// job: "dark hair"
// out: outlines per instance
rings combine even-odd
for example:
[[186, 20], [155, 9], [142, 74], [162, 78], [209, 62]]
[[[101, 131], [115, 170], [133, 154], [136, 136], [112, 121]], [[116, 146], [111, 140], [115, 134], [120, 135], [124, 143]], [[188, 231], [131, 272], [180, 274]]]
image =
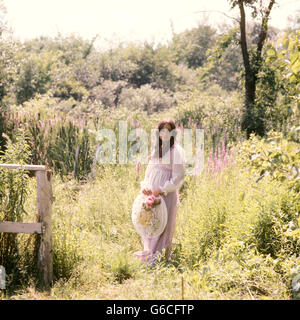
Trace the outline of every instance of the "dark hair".
[[[172, 148], [175, 142], [176, 134], [176, 127], [175, 122], [171, 119], [164, 119], [159, 122], [157, 127], [158, 131], [157, 133], [158, 137], [158, 143], [156, 143], [155, 150], [155, 155], [159, 154], [159, 158], [163, 158], [162, 157], [168, 150]], [[160, 132], [164, 127], [167, 124], [169, 124], [171, 128], [172, 135], [170, 139], [170, 143], [165, 143], [167, 144], [163, 147], [161, 138], [160, 137]]]

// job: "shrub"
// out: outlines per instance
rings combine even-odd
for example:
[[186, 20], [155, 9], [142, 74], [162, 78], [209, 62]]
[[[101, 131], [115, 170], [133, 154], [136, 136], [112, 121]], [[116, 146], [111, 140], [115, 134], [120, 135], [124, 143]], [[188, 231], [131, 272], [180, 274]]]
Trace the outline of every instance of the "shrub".
[[242, 103], [238, 94], [233, 94], [229, 95], [217, 85], [215, 85], [206, 93], [199, 93], [196, 89], [189, 93], [189, 96], [182, 99], [178, 98], [179, 102], [175, 112], [175, 118], [178, 124], [180, 123], [184, 128], [194, 126], [203, 128], [205, 133], [205, 145], [210, 145], [215, 149], [216, 146], [221, 144], [222, 139], [226, 136], [226, 143], [240, 140], [244, 138], [244, 134], [241, 133], [240, 125], [242, 110]]
[[125, 55], [121, 48], [117, 48], [117, 49], [113, 51], [109, 51], [101, 54], [97, 62], [98, 62], [99, 74], [99, 78], [102, 78], [106, 80], [115, 81], [125, 81], [131, 79], [131, 78], [138, 68], [138, 66], [135, 62], [128, 59], [123, 55]]
[[47, 160], [53, 169], [60, 174], [61, 178], [65, 177], [71, 174], [78, 180], [84, 180], [90, 172], [93, 159], [93, 156], [91, 150], [91, 137], [86, 127], [81, 130], [81, 129], [70, 120], [67, 125], [60, 123], [53, 138], [50, 142], [47, 151]]
[[238, 155], [239, 153], [238, 161], [243, 164], [251, 167], [251, 172], [255, 172], [260, 174], [259, 180], [267, 175], [271, 175], [272, 178], [280, 182], [285, 182], [295, 197], [295, 202], [299, 201], [300, 181], [300, 174], [299, 170], [300, 164], [300, 151], [296, 142], [289, 141], [283, 137], [283, 133], [269, 130], [267, 138], [260, 139], [253, 134], [250, 137], [250, 139], [242, 143], [239, 148]]
[[110, 108], [117, 107], [119, 103], [120, 96], [123, 89], [124, 88], [128, 85], [126, 81], [122, 81], [120, 80], [118, 81], [104, 80], [101, 84], [97, 86], [92, 89], [90, 95], [90, 99], [93, 101], [100, 101], [102, 106], [105, 108]]
[[119, 101], [121, 106], [128, 108], [130, 110], [138, 110], [145, 111], [149, 114], [167, 109], [171, 107], [175, 102], [173, 98], [167, 94], [161, 89], [154, 89], [148, 84], [142, 86], [138, 89], [130, 88], [122, 90]]
[[[33, 237], [27, 237], [27, 246], [23, 247], [22, 238], [16, 233], [0, 233], [0, 264], [5, 267], [8, 278], [8, 282], [7, 286], [18, 285], [23, 281], [26, 281], [28, 274], [32, 274], [36, 271], [33, 263], [35, 255], [34, 250], [34, 245], [31, 241]], [[24, 169], [14, 170], [0, 168], [0, 221], [23, 222], [24, 217], [29, 214], [25, 209], [25, 202], [28, 196], [28, 191], [29, 177], [27, 173]], [[0, 163], [13, 164], [17, 163], [22, 165], [27, 164], [30, 154], [29, 146], [26, 140], [27, 137], [24, 129], [20, 128], [16, 133], [14, 139], [10, 139], [7, 135], [7, 147], [5, 152], [1, 156]], [[26, 254], [26, 250], [30, 251], [31, 256]]]
[[[271, 131], [267, 138], [259, 138], [252, 134], [249, 140], [244, 142], [239, 148], [237, 161], [245, 166], [250, 168], [250, 172], [257, 177], [256, 181], [257, 183], [264, 179], [268, 179], [276, 189], [271, 189], [268, 196], [258, 202], [259, 206], [259, 210], [258, 219], [253, 232], [253, 240], [259, 252], [276, 257], [284, 251], [286, 255], [300, 254], [299, 228], [300, 226], [298, 222], [299, 218], [300, 202], [299, 191], [300, 185], [299, 174], [300, 154], [296, 143], [289, 142], [284, 138], [282, 133]], [[266, 201], [275, 190], [278, 197], [277, 201], [270, 201], [268, 206], [265, 205]]]

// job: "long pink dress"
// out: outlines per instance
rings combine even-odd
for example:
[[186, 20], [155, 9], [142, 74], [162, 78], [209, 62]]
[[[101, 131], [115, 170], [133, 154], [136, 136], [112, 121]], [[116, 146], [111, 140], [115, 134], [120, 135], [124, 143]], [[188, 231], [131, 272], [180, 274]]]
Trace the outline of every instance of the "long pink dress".
[[166, 256], [168, 260], [170, 257], [172, 243], [175, 227], [177, 208], [179, 201], [179, 197], [178, 190], [184, 182], [185, 174], [185, 157], [184, 150], [176, 141], [173, 146], [169, 149], [161, 159], [158, 159], [153, 152], [147, 166], [144, 179], [141, 183], [141, 190], [145, 188], [150, 188], [153, 192], [156, 188], [160, 187], [163, 192], [162, 197], [166, 204], [168, 212], [168, 222], [162, 234], [155, 238], [149, 238], [142, 236], [142, 239], [144, 247], [144, 251], [140, 251], [133, 253], [142, 261], [148, 262], [153, 265], [157, 259], [158, 255], [162, 253], [162, 249], [166, 248]]

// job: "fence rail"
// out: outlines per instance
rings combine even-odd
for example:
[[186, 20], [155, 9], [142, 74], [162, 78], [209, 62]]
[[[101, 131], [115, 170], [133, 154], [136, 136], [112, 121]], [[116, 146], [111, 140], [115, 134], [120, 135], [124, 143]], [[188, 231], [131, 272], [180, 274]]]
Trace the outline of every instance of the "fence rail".
[[41, 234], [42, 232], [42, 224], [40, 223], [26, 223], [14, 222], [10, 222], [4, 221], [6, 222], [0, 222], [0, 232], [15, 233], [22, 233]]
[[13, 233], [30, 233], [37, 234], [40, 238], [40, 245], [38, 253], [38, 262], [39, 276], [42, 283], [45, 287], [49, 288], [53, 280], [53, 257], [52, 234], [52, 223], [51, 219], [52, 207], [52, 203], [55, 199], [52, 192], [52, 172], [46, 165], [31, 165], [9, 164], [0, 164], [0, 169], [21, 169], [35, 171], [37, 186], [37, 222], [31, 223], [26, 223], [6, 221], [0, 221], [0, 232]]

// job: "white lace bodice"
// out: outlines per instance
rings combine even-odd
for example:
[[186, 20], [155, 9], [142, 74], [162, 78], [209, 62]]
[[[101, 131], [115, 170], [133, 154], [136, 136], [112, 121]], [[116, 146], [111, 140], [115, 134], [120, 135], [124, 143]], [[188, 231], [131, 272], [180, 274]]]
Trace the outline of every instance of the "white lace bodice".
[[[140, 183], [141, 189], [146, 188], [151, 188], [151, 182], [153, 174], [158, 174], [168, 169], [171, 173], [171, 177], [161, 185], [159, 186], [163, 193], [165, 195], [176, 190], [176, 189], [180, 188], [184, 181], [185, 175], [185, 157], [184, 150], [179, 144], [175, 142], [172, 148], [164, 154], [164, 155], [160, 160], [152, 154], [147, 166], [144, 180]], [[154, 170], [154, 168], [160, 168], [163, 170]]]

